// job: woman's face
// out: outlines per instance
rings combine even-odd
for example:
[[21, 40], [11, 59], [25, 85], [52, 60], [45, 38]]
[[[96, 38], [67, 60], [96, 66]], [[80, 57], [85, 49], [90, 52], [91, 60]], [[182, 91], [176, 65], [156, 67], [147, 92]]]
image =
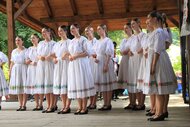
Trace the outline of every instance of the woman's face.
[[70, 26], [70, 31], [73, 36], [77, 35], [78, 33], [79, 35], [79, 28], [77, 28], [73, 25]]
[[38, 43], [39, 40], [38, 37], [34, 36], [36, 35], [31, 35], [31, 41], [33, 45]]
[[85, 30], [85, 34], [87, 37], [92, 36], [93, 32], [89, 29], [91, 28], [86, 28]]
[[148, 21], [150, 26], [154, 26], [156, 22], [156, 18], [155, 17], [151, 17], [149, 14], [147, 17], [147, 23]]
[[23, 42], [21, 38], [17, 37], [15, 39], [15, 43], [17, 47], [20, 46], [22, 46]]
[[128, 36], [131, 32], [132, 34], [132, 29], [127, 25], [124, 25], [124, 31]]
[[98, 26], [97, 28], [97, 32], [99, 36], [102, 36], [105, 32], [105, 31], [102, 27]]
[[58, 33], [59, 37], [61, 37], [66, 36], [66, 32], [60, 27], [58, 29]]
[[47, 29], [43, 28], [41, 32], [42, 33], [42, 37], [45, 39], [50, 38], [50, 32], [47, 31]]
[[139, 23], [138, 23], [135, 21], [131, 21], [131, 26], [134, 31], [138, 30], [139, 28]]

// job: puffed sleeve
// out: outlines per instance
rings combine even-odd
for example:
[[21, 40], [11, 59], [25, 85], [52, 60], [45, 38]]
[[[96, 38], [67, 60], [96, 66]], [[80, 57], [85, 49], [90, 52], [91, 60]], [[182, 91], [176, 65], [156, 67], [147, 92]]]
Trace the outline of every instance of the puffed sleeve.
[[91, 54], [90, 51], [90, 50], [87, 43], [87, 39], [84, 37], [81, 38], [82, 48], [83, 52], [86, 52], [89, 56]]
[[0, 58], [1, 62], [5, 63], [8, 62], [8, 57], [2, 52], [0, 52]]
[[114, 55], [114, 47], [113, 43], [111, 39], [107, 39], [109, 40], [106, 40], [106, 49], [105, 53], [106, 55], [110, 55], [112, 58]]
[[14, 62], [14, 59], [15, 49], [14, 49], [11, 54], [11, 58], [10, 61]]
[[155, 38], [154, 42], [155, 40], [154, 51], [159, 54], [161, 53], [161, 52], [165, 47], [163, 49], [164, 44], [162, 43], [165, 43], [163, 39], [162, 34], [161, 32], [157, 32], [156, 31], [155, 36], [154, 40]]
[[125, 49], [125, 46], [124, 48], [126, 40], [124, 38], [121, 42], [120, 46], [120, 50], [122, 53]]

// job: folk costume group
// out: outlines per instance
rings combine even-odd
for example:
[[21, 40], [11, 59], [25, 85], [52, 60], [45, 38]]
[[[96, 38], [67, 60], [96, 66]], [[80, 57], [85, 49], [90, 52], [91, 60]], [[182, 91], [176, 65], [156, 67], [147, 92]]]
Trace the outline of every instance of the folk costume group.
[[[150, 110], [147, 111], [146, 115], [151, 117], [147, 120], [154, 121], [161, 121], [168, 117], [168, 108], [169, 94], [175, 93], [177, 82], [169, 57], [166, 51], [172, 42], [171, 32], [166, 21], [166, 16], [154, 11], [147, 16], [146, 26], [147, 24], [147, 33], [142, 32], [140, 25], [140, 20], [137, 18], [133, 19], [128, 23], [124, 25], [124, 31], [127, 37], [122, 40], [120, 46], [121, 60], [119, 69], [118, 78], [114, 72], [114, 64], [113, 60], [114, 54], [114, 46], [112, 41], [107, 35], [107, 26], [102, 24], [97, 27], [97, 32], [100, 38], [96, 39], [94, 36], [94, 30], [91, 26], [85, 27], [85, 37], [79, 34], [79, 24], [72, 24], [69, 28], [63, 25], [58, 28], [58, 34], [60, 38], [60, 41], [56, 42], [52, 40], [50, 28], [43, 28], [41, 32], [44, 40], [39, 42], [39, 38], [37, 34], [32, 34], [31, 37], [32, 46], [27, 49], [23, 46], [23, 38], [19, 36], [15, 37], [15, 41], [17, 48], [12, 51], [10, 62], [10, 81], [8, 86], [1, 68], [0, 69], [0, 96], [18, 95], [18, 101], [20, 106], [17, 111], [26, 111], [27, 95], [31, 94], [34, 95], [35, 101], [35, 107], [32, 111], [42, 111], [42, 113], [49, 113], [57, 111], [57, 97], [60, 96], [62, 103], [62, 108], [56, 113], [61, 114], [71, 113], [71, 109], [70, 107], [72, 99], [77, 99], [78, 103], [78, 107], [74, 114], [77, 115], [81, 115], [88, 114], [88, 110], [96, 109], [97, 93], [101, 93], [103, 100], [103, 106], [98, 109], [100, 111], [106, 111], [112, 109], [111, 101], [112, 97], [112, 91], [118, 89], [118, 88], [127, 89], [129, 93], [129, 104], [123, 109], [130, 110], [145, 110], [145, 95], [150, 95]], [[7, 56], [0, 51], [0, 65], [2, 65], [8, 61]], [[68, 39], [68, 29], [74, 37], [72, 40]], [[47, 105], [45, 109], [43, 106], [43, 102], [45, 96]], [[87, 102], [88, 97], [90, 101], [88, 106]]]

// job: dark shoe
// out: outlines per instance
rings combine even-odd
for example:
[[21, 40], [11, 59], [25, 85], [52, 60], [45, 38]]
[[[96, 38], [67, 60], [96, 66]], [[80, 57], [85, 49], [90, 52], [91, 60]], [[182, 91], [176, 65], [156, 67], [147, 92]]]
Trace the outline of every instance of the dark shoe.
[[74, 114], [75, 115], [79, 115], [81, 111], [79, 108]]
[[152, 116], [156, 114], [154, 113], [149, 112], [145, 114], [147, 115], [145, 116]]
[[164, 115], [163, 116], [166, 118], [168, 118], [169, 114], [170, 113], [166, 112], [162, 114]]
[[83, 112], [80, 111], [79, 115], [83, 115], [88, 114], [88, 109], [87, 109]]
[[44, 110], [43, 109], [42, 113], [46, 113], [48, 109]]
[[26, 106], [24, 106], [19, 110], [22, 111], [26, 111]]
[[1, 107], [0, 105], [0, 109], [1, 111]]
[[57, 112], [57, 114], [63, 114], [63, 110], [65, 109], [60, 110], [62, 111]]
[[43, 110], [43, 106], [39, 106], [41, 107], [37, 108], [37, 111], [39, 111]]
[[51, 108], [51, 109], [46, 111], [46, 113], [51, 113], [55, 112], [55, 108]]
[[31, 111], [37, 111], [38, 108], [35, 108]]
[[86, 108], [90, 109], [96, 109], [97, 106], [95, 105], [89, 105], [91, 106]]
[[154, 118], [150, 118], [149, 121], [164, 121], [165, 118], [163, 114], [159, 116]]
[[147, 109], [146, 112], [150, 112], [151, 110], [152, 109]]
[[15, 111], [21, 111], [22, 106], [21, 106]]
[[137, 106], [131, 110], [137, 111], [141, 110], [145, 110], [145, 105], [141, 106]]
[[69, 108], [65, 110], [63, 110], [62, 114], [67, 114], [71, 112], [71, 109]]
[[125, 110], [132, 109], [133, 107], [133, 105], [131, 104], [127, 105], [129, 106], [124, 107]]
[[56, 111], [58, 110], [58, 106], [56, 105], [54, 108], [55, 112]]
[[101, 111], [105, 111], [110, 110], [112, 109], [112, 105], [106, 106], [105, 105], [101, 108], [97, 110]]

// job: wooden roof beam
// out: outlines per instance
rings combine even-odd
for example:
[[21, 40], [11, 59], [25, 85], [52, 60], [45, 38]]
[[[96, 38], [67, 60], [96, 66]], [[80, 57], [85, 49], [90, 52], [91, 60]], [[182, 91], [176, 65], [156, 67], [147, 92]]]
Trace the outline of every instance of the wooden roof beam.
[[171, 16], [166, 17], [177, 27], [179, 28], [179, 22]]
[[97, 3], [99, 11], [100, 14], [104, 14], [104, 11], [103, 4], [102, 0], [97, 0]]
[[[145, 12], [140, 11], [142, 12], [137, 12], [121, 13], [117, 13], [107, 14], [99, 15], [101, 14], [85, 15], [72, 16], [68, 16], [56, 17], [51, 19], [47, 17], [48, 18], [41, 18], [40, 21], [44, 23], [59, 22], [68, 22], [85, 21], [101, 20], [106, 19], [123, 19], [135, 17], [145, 17], [151, 12], [149, 11], [143, 11]], [[168, 10], [159, 10], [159, 12], [164, 13], [162, 12], [166, 13], [167, 16], [176, 15], [178, 14], [178, 9], [172, 9]]]
[[78, 15], [78, 12], [75, 0], [70, 0], [70, 2], [73, 13], [74, 16]]
[[157, 0], [152, 0], [152, 6], [153, 8], [151, 9], [156, 10], [157, 10]]
[[130, 0], [125, 0], [125, 3], [126, 13], [130, 12], [130, 8], [129, 4]]
[[21, 13], [30, 5], [33, 0], [26, 0], [16, 12], [14, 15], [14, 19], [16, 20]]
[[49, 0], [43, 0], [43, 2], [47, 11], [48, 15], [50, 18], [53, 17], [54, 17], [52, 10], [50, 5]]

